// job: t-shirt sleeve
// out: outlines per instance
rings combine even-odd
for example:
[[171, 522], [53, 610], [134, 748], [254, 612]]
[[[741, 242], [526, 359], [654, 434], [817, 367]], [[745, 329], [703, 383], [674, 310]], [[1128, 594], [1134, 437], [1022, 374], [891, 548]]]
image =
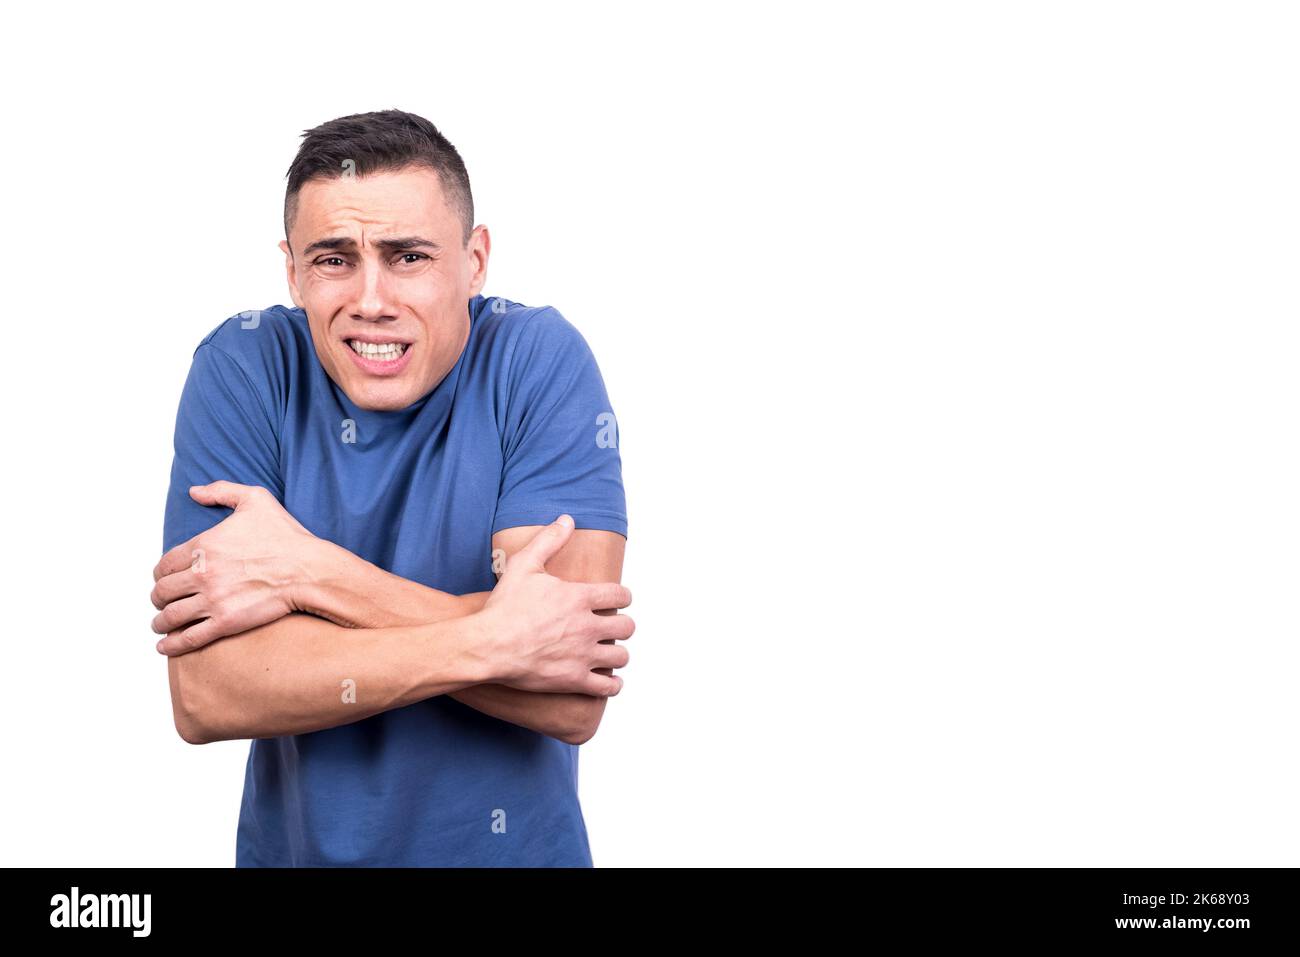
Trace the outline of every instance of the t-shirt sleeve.
[[221, 348], [206, 341], [196, 349], [179, 404], [174, 432], [174, 455], [165, 509], [163, 544], [164, 553], [218, 523], [232, 512], [229, 508], [202, 506], [189, 497], [188, 488], [221, 480], [267, 488], [283, 503], [284, 488], [279, 466], [278, 426], [268, 407], [267, 390], [258, 390], [243, 368]]
[[627, 520], [616, 419], [595, 357], [581, 333], [557, 311], [550, 307], [525, 319], [510, 356], [503, 441], [504, 462], [493, 532], [516, 526], [550, 524], [561, 514], [570, 513], [577, 528], [608, 530], [627, 536]]

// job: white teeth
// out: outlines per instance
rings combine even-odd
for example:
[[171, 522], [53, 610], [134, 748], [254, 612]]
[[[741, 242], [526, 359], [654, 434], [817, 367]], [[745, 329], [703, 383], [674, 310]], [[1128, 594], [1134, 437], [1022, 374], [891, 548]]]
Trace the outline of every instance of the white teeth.
[[357, 354], [370, 359], [381, 361], [393, 361], [402, 356], [406, 348], [406, 344], [400, 343], [365, 343], [358, 340], [350, 340], [348, 344]]

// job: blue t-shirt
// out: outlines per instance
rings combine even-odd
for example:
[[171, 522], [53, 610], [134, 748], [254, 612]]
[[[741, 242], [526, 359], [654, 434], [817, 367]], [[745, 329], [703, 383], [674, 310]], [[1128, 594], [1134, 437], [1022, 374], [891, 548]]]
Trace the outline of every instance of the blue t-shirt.
[[[627, 532], [621, 464], [610, 402], [595, 359], [581, 334], [553, 307], [529, 307], [497, 297], [470, 299], [471, 332], [457, 364], [429, 394], [404, 410], [378, 412], [357, 408], [328, 376], [316, 356], [303, 309], [280, 306], [228, 318], [197, 346], [179, 406], [164, 529], [164, 552], [229, 516], [228, 508], [199, 506], [188, 496], [188, 487], [223, 480], [266, 487], [306, 529], [399, 576], [457, 595], [493, 589], [491, 535], [504, 528], [547, 524], [566, 511], [580, 528]], [[337, 727], [251, 742], [236, 842], [236, 866], [592, 866], [578, 792], [578, 747], [496, 718], [442, 695]]]

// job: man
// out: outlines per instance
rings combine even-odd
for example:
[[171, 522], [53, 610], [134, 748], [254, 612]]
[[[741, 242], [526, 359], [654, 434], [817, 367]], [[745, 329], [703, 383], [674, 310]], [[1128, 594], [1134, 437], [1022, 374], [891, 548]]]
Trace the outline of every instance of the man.
[[459, 154], [426, 119], [392, 110], [339, 118], [307, 132], [288, 174], [283, 249], [294, 309], [280, 306], [230, 317], [197, 346], [179, 407], [162, 558], [154, 572], [155, 630], [168, 663], [176, 727], [189, 743], [252, 737], [235, 849], [237, 866], [590, 866], [592, 862], [577, 792], [578, 746], [593, 735], [629, 655], [619, 641], [633, 634], [621, 572], [627, 526], [615, 421], [598, 367], [583, 337], [557, 311], [482, 296], [491, 241], [486, 226], [475, 226], [468, 178]]

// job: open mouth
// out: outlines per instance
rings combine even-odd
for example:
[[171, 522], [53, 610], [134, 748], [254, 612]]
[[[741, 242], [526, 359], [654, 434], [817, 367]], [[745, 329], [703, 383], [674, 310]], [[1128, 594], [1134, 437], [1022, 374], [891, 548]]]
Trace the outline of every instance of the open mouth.
[[354, 338], [345, 340], [353, 355], [358, 366], [367, 372], [375, 374], [389, 374], [397, 372], [406, 365], [411, 353], [412, 343], [397, 341], [368, 341]]
[[348, 345], [360, 356], [377, 361], [394, 361], [402, 357], [408, 344], [399, 342], [379, 343], [365, 342], [355, 339], [347, 340]]

